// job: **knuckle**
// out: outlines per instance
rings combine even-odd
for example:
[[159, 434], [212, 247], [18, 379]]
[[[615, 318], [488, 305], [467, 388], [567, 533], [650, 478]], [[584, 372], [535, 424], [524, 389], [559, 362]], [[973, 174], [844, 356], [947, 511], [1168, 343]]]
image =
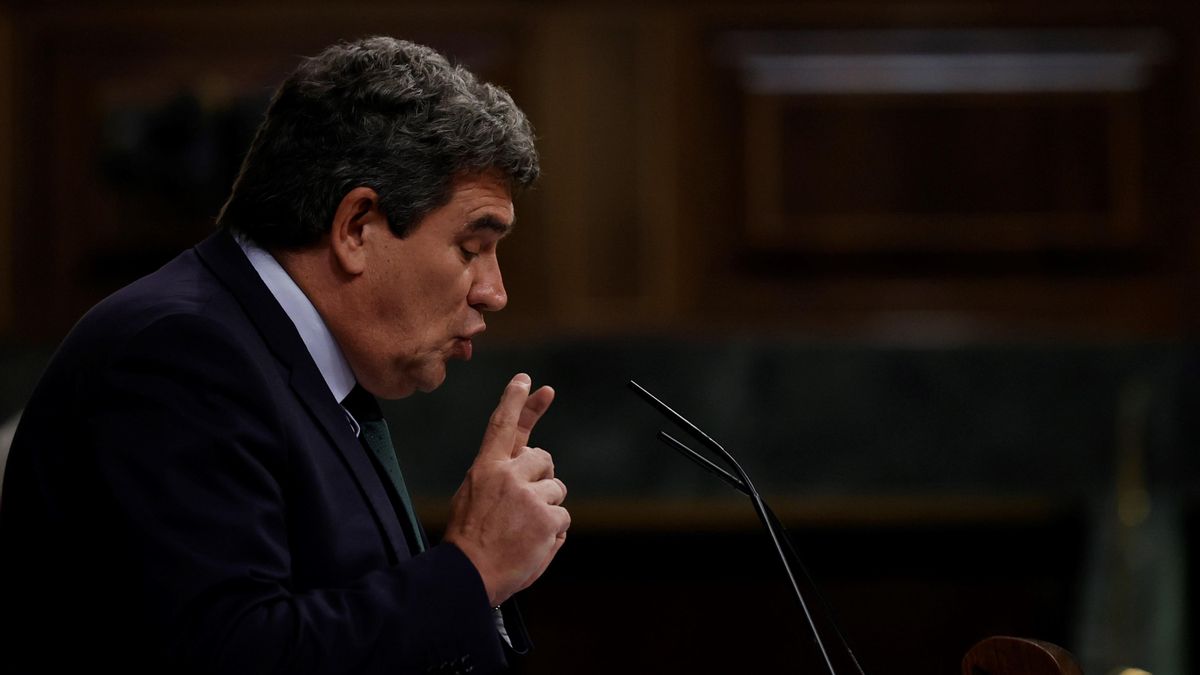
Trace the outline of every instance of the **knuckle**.
[[476, 462], [469, 467], [466, 473], [466, 481], [468, 485], [477, 488], [490, 484], [503, 483], [506, 479], [506, 473], [507, 467], [503, 464]]
[[543, 503], [539, 497], [536, 489], [532, 483], [526, 483], [521, 486], [519, 493], [523, 505], [529, 509], [536, 509]]
[[538, 464], [547, 468], [553, 474], [554, 465], [553, 456], [547, 451], [539, 447], [531, 448], [529, 449], [534, 454]]
[[493, 474], [495, 482], [504, 490], [508, 490], [518, 482], [511, 468], [508, 464], [502, 464], [493, 468]]

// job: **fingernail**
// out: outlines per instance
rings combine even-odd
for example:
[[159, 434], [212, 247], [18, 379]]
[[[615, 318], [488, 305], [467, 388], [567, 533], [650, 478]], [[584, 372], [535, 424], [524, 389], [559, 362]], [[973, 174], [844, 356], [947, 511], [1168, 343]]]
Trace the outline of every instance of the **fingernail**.
[[527, 386], [531, 385], [531, 378], [527, 374], [523, 373], [518, 373], [513, 379], [513, 381], [519, 384], [523, 384]]

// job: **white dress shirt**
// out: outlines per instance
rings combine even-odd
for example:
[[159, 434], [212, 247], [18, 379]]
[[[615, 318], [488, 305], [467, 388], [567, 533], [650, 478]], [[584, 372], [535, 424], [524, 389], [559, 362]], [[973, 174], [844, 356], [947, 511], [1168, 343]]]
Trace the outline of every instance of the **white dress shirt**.
[[[357, 384], [354, 374], [340, 347], [315, 307], [287, 272], [269, 252], [238, 236], [237, 241], [257, 273], [294, 325], [334, 398], [341, 403]], [[360, 432], [360, 426], [350, 413], [342, 408], [356, 437]]]

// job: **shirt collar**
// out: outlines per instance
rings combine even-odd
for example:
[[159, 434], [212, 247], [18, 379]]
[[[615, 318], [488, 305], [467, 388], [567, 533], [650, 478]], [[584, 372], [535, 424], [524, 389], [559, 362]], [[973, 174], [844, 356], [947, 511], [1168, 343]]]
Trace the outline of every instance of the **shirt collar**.
[[[257, 273], [296, 328], [334, 398], [341, 403], [356, 385], [356, 379], [341, 349], [316, 308], [287, 272], [269, 252], [239, 236], [237, 242]], [[351, 426], [357, 429], [357, 425], [350, 415]]]

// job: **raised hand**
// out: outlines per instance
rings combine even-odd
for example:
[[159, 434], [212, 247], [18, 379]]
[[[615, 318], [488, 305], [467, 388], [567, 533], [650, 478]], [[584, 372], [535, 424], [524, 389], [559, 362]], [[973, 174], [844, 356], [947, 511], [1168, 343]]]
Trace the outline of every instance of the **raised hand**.
[[545, 570], [563, 543], [571, 516], [561, 505], [566, 495], [566, 487], [554, 474], [552, 458], [545, 450], [527, 446], [530, 432], [553, 401], [554, 390], [544, 386], [531, 394], [531, 380], [526, 374], [518, 374], [507, 385], [485, 431], [479, 453], [453, 499], [445, 539], [463, 551], [479, 571], [492, 605], [497, 605], [534, 582]]

